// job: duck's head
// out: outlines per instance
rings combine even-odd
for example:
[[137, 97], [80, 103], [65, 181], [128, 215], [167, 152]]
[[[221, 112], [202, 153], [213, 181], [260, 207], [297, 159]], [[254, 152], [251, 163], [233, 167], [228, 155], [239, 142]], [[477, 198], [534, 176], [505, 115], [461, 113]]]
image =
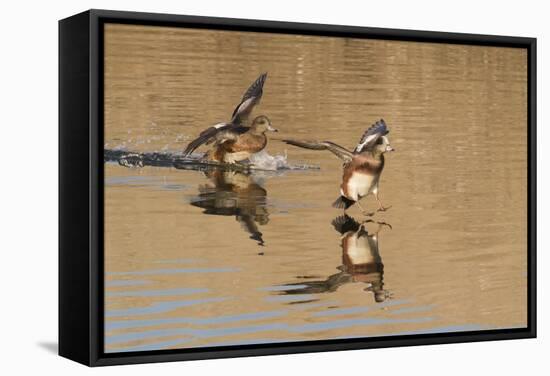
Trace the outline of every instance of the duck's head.
[[380, 119], [366, 130], [362, 136], [358, 144], [354, 150], [354, 153], [370, 152], [376, 155], [380, 156], [384, 153], [391, 151], [395, 151], [391, 145], [387, 136], [389, 130], [384, 120]]
[[251, 125], [251, 127], [255, 132], [259, 133], [263, 133], [267, 131], [278, 132], [278, 130], [272, 126], [270, 119], [266, 116], [265, 115], [261, 115], [256, 117], [253, 121]]
[[375, 300], [377, 303], [381, 303], [385, 301], [388, 296], [388, 294], [385, 290], [382, 289], [374, 291], [374, 296]]
[[391, 145], [387, 136], [383, 135], [383, 136], [379, 137], [376, 143], [373, 148], [373, 150], [376, 154], [380, 154], [393, 151], [395, 150]]

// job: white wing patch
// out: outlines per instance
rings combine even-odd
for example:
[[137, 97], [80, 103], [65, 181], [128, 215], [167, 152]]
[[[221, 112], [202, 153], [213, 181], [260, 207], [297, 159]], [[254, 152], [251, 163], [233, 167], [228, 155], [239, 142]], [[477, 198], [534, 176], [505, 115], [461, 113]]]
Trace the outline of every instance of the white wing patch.
[[369, 136], [362, 142], [363, 143], [358, 144], [355, 150], [358, 152], [361, 151], [364, 146], [375, 138], [378, 137], [378, 134], [374, 134]]

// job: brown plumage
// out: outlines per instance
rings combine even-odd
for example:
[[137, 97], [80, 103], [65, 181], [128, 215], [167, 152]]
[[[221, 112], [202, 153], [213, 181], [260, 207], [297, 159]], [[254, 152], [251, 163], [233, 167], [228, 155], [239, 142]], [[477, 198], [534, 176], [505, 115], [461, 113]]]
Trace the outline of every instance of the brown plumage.
[[379, 179], [384, 167], [384, 153], [394, 150], [391, 146], [387, 137], [388, 131], [385, 121], [381, 119], [366, 130], [353, 152], [341, 146], [329, 141], [310, 141], [282, 140], [291, 145], [314, 150], [328, 150], [344, 161], [343, 174], [340, 192], [340, 197], [333, 203], [333, 207], [346, 209], [356, 203], [360, 206], [364, 213], [371, 216], [374, 213], [366, 213], [359, 203], [360, 199], [370, 194], [374, 194], [378, 202], [380, 211], [387, 210], [383, 206], [378, 196], [379, 186]]
[[187, 156], [199, 147], [204, 144], [208, 145], [213, 144], [213, 148], [205, 156], [207, 159], [219, 162], [233, 163], [248, 159], [251, 155], [260, 151], [267, 145], [267, 138], [264, 132], [271, 131], [278, 131], [272, 127], [271, 122], [267, 116], [263, 115], [258, 116], [248, 125], [250, 115], [255, 106], [259, 104], [263, 93], [263, 87], [268, 73], [264, 73], [248, 88], [239, 104], [235, 109], [232, 115], [231, 122], [227, 123], [220, 123], [212, 126], [201, 132], [199, 136], [188, 144], [183, 154]]
[[364, 290], [373, 294], [376, 302], [384, 302], [390, 294], [384, 288], [384, 267], [379, 250], [378, 234], [384, 226], [392, 227], [384, 223], [378, 223], [378, 229], [370, 234], [365, 227], [365, 223], [360, 224], [351, 217], [344, 215], [336, 218], [332, 222], [333, 227], [341, 236], [342, 264], [336, 268], [340, 271], [329, 276], [324, 280], [302, 281], [285, 285], [292, 287], [280, 291], [280, 294], [291, 295], [330, 293], [349, 283], [365, 283]]
[[383, 289], [383, 274], [384, 266], [379, 251], [378, 233], [386, 223], [379, 223], [377, 232], [369, 233], [366, 229], [364, 224], [360, 224], [351, 217], [345, 215], [336, 218], [332, 223], [335, 229], [342, 234], [343, 268], [346, 272], [352, 276], [353, 282], [361, 282], [370, 284], [372, 286], [366, 290], [373, 291], [376, 302], [381, 302], [385, 300], [387, 296], [387, 292]]
[[216, 168], [205, 173], [209, 179], [209, 183], [204, 185], [199, 186], [199, 193], [197, 199], [192, 202], [191, 205], [202, 208], [204, 214], [213, 215], [234, 216], [241, 226], [249, 235], [250, 239], [257, 241], [259, 245], [264, 245], [263, 235], [258, 226], [267, 224], [269, 221], [269, 213], [266, 206], [267, 196], [267, 191], [261, 184], [254, 180], [253, 176], [249, 174], [236, 171], [226, 171]]
[[230, 137], [222, 139], [222, 141], [215, 144], [215, 147], [206, 154], [205, 158], [212, 161], [232, 163], [249, 158], [253, 154], [263, 150], [267, 144], [267, 138], [264, 130], [258, 129], [254, 126], [248, 131], [236, 137]]
[[356, 156], [348, 163], [344, 164], [343, 169], [343, 175], [341, 187], [344, 196], [353, 200], [356, 197], [361, 198], [359, 193], [355, 193], [356, 190], [350, 182], [355, 178], [359, 176], [359, 179], [364, 179], [368, 180], [371, 176], [373, 180], [372, 185], [377, 184], [381, 173], [384, 167], [384, 156], [380, 155], [378, 158], [372, 154], [364, 153]]

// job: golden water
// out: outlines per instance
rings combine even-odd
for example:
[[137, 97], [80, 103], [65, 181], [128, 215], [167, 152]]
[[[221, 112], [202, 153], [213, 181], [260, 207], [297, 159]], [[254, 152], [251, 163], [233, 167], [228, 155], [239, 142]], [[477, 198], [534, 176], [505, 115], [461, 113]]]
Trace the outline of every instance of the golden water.
[[[270, 155], [288, 154], [288, 162], [317, 164], [321, 169], [247, 175], [235, 173], [208, 177], [201, 172], [158, 167], [131, 168], [105, 163], [105, 272], [106, 351], [125, 351], [373, 336], [414, 333], [524, 327], [527, 319], [526, 165], [527, 52], [520, 49], [185, 29], [107, 24], [105, 36], [105, 147], [131, 150], [180, 152], [203, 128], [228, 119], [244, 91], [261, 72], [269, 72], [262, 102], [254, 114], [267, 114], [281, 133], [272, 134], [267, 149]], [[370, 236], [378, 232], [379, 263], [374, 270], [352, 270], [343, 264], [341, 236], [330, 223], [342, 212], [331, 207], [339, 192], [342, 162], [329, 153], [294, 148], [279, 142], [280, 138], [325, 139], [353, 148], [366, 128], [382, 117], [390, 128], [389, 138], [396, 152], [387, 155], [380, 186], [382, 202], [392, 209], [375, 215], [374, 220], [392, 225], [365, 224]], [[358, 222], [365, 219], [355, 206], [348, 211]], [[376, 201], [371, 196], [362, 201], [370, 209], [376, 208]]]

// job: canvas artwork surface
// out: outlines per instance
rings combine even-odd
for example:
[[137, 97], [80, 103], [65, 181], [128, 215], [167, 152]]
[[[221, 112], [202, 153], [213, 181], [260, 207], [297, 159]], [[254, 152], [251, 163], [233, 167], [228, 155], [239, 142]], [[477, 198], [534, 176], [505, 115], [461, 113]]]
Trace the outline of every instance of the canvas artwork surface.
[[104, 27], [104, 350], [108, 353], [336, 339], [527, 327], [527, 50], [516, 48], [428, 43], [107, 23]]

